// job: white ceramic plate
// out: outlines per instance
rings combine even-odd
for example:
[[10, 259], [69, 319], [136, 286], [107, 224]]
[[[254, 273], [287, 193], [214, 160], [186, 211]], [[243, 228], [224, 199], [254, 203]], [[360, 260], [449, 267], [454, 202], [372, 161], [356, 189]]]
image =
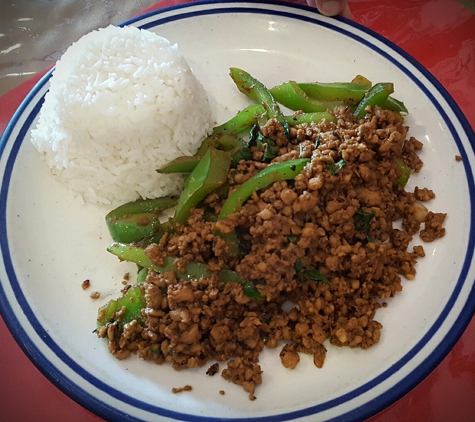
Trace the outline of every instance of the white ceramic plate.
[[[248, 103], [228, 77], [228, 67], [242, 67], [270, 86], [289, 79], [304, 81], [347, 81], [361, 73], [373, 81], [391, 81], [395, 83], [397, 97], [408, 105], [410, 133], [424, 143], [424, 170], [409, 182], [434, 189], [438, 197], [430, 203], [431, 210], [448, 213], [445, 238], [425, 245], [427, 256], [419, 261], [416, 280], [404, 283], [404, 292], [391, 301], [389, 307], [378, 311], [377, 318], [384, 326], [380, 343], [367, 351], [329, 346], [323, 369], [316, 369], [306, 355], [293, 372], [280, 365], [278, 351], [265, 350], [260, 357], [265, 379], [257, 391], [258, 400], [251, 402], [241, 388], [225, 381], [219, 376], [207, 377], [205, 368], [179, 372], [134, 358], [118, 361], [107, 352], [105, 342], [93, 335], [97, 308], [118, 294], [123, 274], [131, 268], [104, 251], [110, 240], [103, 219], [108, 207], [83, 206], [53, 179], [29, 141], [29, 132], [36, 119], [49, 83], [49, 73], [30, 93], [8, 126], [0, 145], [0, 248], [0, 303], [3, 316], [16, 339], [30, 358], [59, 388], [88, 409], [109, 420], [272, 420], [359, 420], [370, 416], [391, 404], [422, 380], [445, 356], [462, 333], [474, 311], [474, 232], [471, 218], [474, 202], [474, 135], [457, 106], [437, 81], [415, 61], [385, 39], [347, 20], [326, 18], [307, 8], [256, 2], [213, 2], [186, 5], [145, 15], [128, 23], [156, 32], [177, 43], [208, 92], [217, 121], [223, 121]], [[170, 390], [187, 384], [194, 386], [193, 392], [174, 395]], [[101, 299], [93, 302], [88, 295], [92, 289], [101, 292]], [[91, 279], [91, 289], [83, 292], [80, 285], [84, 279]], [[456, 162], [455, 155], [460, 155], [464, 161]]]

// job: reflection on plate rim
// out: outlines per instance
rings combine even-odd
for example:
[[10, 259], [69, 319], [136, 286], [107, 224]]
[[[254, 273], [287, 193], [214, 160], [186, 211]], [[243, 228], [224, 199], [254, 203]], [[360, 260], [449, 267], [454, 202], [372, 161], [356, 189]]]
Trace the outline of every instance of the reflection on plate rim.
[[[470, 192], [475, 192], [472, 172], [458, 133], [442, 107], [425, 85], [402, 64], [385, 52], [371, 43], [371, 39], [375, 39], [404, 58], [421, 73], [443, 98], [457, 117], [473, 148], [475, 136], [470, 126], [455, 102], [435, 78], [414, 59], [389, 41], [370, 30], [343, 18], [335, 18], [355, 27], [369, 37], [370, 42], [327, 21], [320, 21], [315, 11], [305, 6], [267, 2], [225, 2], [212, 0], [198, 3], [187, 3], [150, 12], [127, 21], [120, 25], [132, 24], [147, 29], [168, 22], [206, 14], [233, 13], [266, 13], [292, 19], [302, 20], [322, 26], [343, 34], [369, 47], [404, 72], [432, 102], [449, 128], [462, 156]], [[398, 383], [379, 395], [377, 403], [363, 403], [344, 415], [339, 413], [338, 417], [360, 419], [372, 416], [397, 400], [413, 388], [432, 371], [452, 348], [468, 324], [475, 309], [474, 286], [454, 324], [453, 328], [431, 352], [422, 364], [415, 368]], [[167, 417], [190, 420], [212, 420], [216, 418], [179, 413], [139, 401], [109, 386], [82, 368], [57, 345], [38, 322], [20, 288], [10, 257], [7, 236], [0, 236], [0, 243], [6, 272], [13, 290], [19, 303], [37, 332], [52, 352], [72, 370], [88, 382], [116, 399], [148, 412]], [[0, 308], [6, 323], [19, 345], [39, 369], [64, 392], [88, 409], [103, 417], [113, 416], [133, 420], [131, 416], [112, 408], [110, 404], [90, 399], [91, 395], [78, 386], [74, 385], [47, 359], [19, 324], [0, 283]], [[471, 263], [467, 252], [461, 272], [450, 298], [434, 324], [412, 349], [391, 367], [369, 382], [348, 393], [321, 404], [283, 414], [254, 418], [245, 420], [281, 420], [309, 416], [343, 403], [374, 387], [400, 369], [415, 356], [425, 343], [435, 335], [455, 303], [466, 280]], [[0, 233], [6, 233], [6, 205], [11, 174], [17, 154], [31, 123], [39, 111], [44, 96], [43, 92], [51, 76], [52, 70], [42, 78], [25, 99], [6, 128], [0, 144], [0, 159], [14, 129], [21, 127], [9, 154], [0, 193]], [[473, 251], [475, 242], [473, 231], [471, 227], [468, 247]], [[298, 11], [313, 11], [314, 16], [302, 16]], [[34, 106], [25, 118], [25, 113], [30, 105]], [[241, 418], [226, 418], [227, 421], [237, 421]], [[474, 200], [471, 194], [470, 203], [473, 211]], [[267, 5], [267, 9], [257, 8], [258, 5]]]

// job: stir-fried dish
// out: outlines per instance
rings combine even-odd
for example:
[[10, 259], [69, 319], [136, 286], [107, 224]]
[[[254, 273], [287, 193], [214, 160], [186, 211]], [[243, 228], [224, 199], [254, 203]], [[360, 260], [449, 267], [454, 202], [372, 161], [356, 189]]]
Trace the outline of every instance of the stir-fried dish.
[[[329, 345], [366, 349], [379, 342], [382, 328], [375, 313], [403, 288], [401, 279], [414, 280], [416, 261], [424, 256], [423, 245], [411, 246], [415, 234], [426, 243], [443, 236], [445, 214], [431, 212], [423, 204], [436, 196], [429, 188], [417, 187], [411, 192], [405, 189], [409, 176], [421, 170], [421, 142], [409, 136], [402, 115], [407, 112], [403, 104], [392, 97], [393, 87], [390, 83], [372, 85], [362, 77], [345, 84], [306, 84], [289, 81], [270, 90], [243, 70], [231, 68], [231, 76], [238, 88], [255, 102], [228, 122], [216, 127], [194, 156], [180, 157], [157, 171], [188, 174], [181, 197], [137, 201], [115, 209], [105, 217], [114, 241], [108, 250], [122, 259], [138, 264], [138, 284], [125, 286], [122, 297], [111, 301], [99, 310], [97, 336], [107, 339], [110, 352], [120, 360], [134, 354], [159, 364], [169, 363], [176, 369], [207, 366], [207, 375], [220, 374], [227, 380], [239, 385], [255, 400], [255, 388], [263, 382], [259, 354], [265, 348], [280, 348], [281, 363], [287, 368], [296, 368], [302, 353], [312, 355], [315, 366], [322, 368]], [[161, 212], [175, 206], [174, 216], [166, 221]], [[286, 116], [281, 105], [296, 112]]]

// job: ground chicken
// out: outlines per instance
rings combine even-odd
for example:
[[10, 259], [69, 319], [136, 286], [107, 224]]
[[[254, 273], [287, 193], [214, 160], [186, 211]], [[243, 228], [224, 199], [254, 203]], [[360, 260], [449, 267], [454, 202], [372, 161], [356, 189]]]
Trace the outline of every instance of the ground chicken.
[[[414, 236], [423, 225], [420, 238], [427, 242], [443, 236], [445, 214], [429, 212], [421, 202], [429, 202], [435, 195], [430, 189], [417, 187], [412, 194], [395, 182], [402, 176], [395, 159], [402, 160], [414, 173], [421, 170], [423, 164], [417, 154], [423, 145], [413, 137], [407, 138], [408, 128], [397, 114], [377, 108], [358, 124], [346, 108], [336, 108], [335, 115], [338, 123], [305, 124], [292, 128], [290, 139], [286, 139], [280, 125], [271, 120], [262, 130], [262, 134], [272, 140], [280, 151], [273, 163], [300, 157], [310, 157], [310, 162], [294, 180], [277, 182], [265, 189], [254, 193], [238, 213], [218, 222], [206, 216], [208, 210], [218, 213], [225, 198], [214, 193], [204, 200], [205, 208], [194, 208], [186, 226], [179, 226], [145, 251], [154, 264], [161, 265], [165, 257], [176, 256], [178, 269], [184, 272], [187, 261], [206, 263], [211, 277], [182, 281], [171, 271], [162, 275], [151, 271], [143, 286], [146, 302], [140, 324], [134, 321], [121, 328], [116, 321], [96, 331], [99, 337], [107, 337], [110, 352], [120, 360], [133, 353], [159, 364], [169, 363], [177, 370], [208, 365], [208, 374], [213, 375], [220, 370], [217, 362], [228, 362], [221, 374], [225, 379], [242, 386], [254, 401], [256, 387], [262, 383], [262, 370], [259, 364], [259, 354], [265, 348], [281, 347], [280, 358], [285, 368], [294, 369], [299, 363], [301, 353], [310, 354], [316, 367], [323, 367], [328, 345], [366, 349], [379, 342], [383, 326], [374, 318], [385, 299], [396, 295], [404, 289], [401, 278], [414, 279], [416, 261], [426, 255], [421, 244], [407, 250]], [[258, 161], [264, 154], [254, 147], [251, 160], [241, 162], [228, 173], [229, 193], [270, 164]], [[232, 255], [227, 242], [219, 233], [236, 233], [240, 238], [241, 256]], [[223, 269], [235, 271], [247, 283], [222, 282], [217, 274]], [[395, 221], [401, 221], [402, 228], [394, 227]]]

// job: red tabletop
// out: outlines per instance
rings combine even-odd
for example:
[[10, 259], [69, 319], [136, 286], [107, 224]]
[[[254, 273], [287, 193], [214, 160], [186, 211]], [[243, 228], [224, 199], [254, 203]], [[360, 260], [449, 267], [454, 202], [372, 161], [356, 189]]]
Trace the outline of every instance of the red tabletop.
[[[462, 110], [471, 125], [475, 129], [475, 104], [473, 98], [475, 91], [475, 15], [454, 0], [389, 0], [382, 2], [375, 0], [348, 0], [356, 21], [386, 37], [410, 54], [429, 70], [449, 92]], [[475, 421], [475, 317], [471, 322], [453, 349], [429, 376], [405, 396], [388, 408], [371, 418], [370, 422], [404, 421], [411, 422], [444, 422], [448, 421], [469, 422]], [[20, 421], [49, 422], [53, 421], [84, 422], [101, 420], [60, 391], [39, 371], [18, 346], [0, 317], [0, 420], [7, 422]], [[21, 101], [43, 74], [38, 74], [0, 98], [0, 134], [2, 132]], [[163, 0], [150, 7], [147, 11], [185, 2], [187, 0]], [[298, 0], [293, 2], [306, 4]]]

